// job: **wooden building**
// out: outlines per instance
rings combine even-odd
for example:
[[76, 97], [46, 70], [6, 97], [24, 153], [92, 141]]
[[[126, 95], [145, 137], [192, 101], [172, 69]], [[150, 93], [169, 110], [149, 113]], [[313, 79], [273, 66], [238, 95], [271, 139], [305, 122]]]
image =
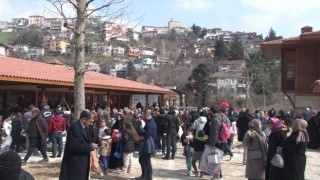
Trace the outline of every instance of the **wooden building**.
[[261, 48], [266, 58], [273, 59], [281, 59], [281, 91], [288, 97], [292, 104], [294, 109], [298, 109], [307, 107], [311, 107], [316, 109], [320, 107], [320, 93], [316, 92], [313, 88], [318, 86], [313, 86], [314, 82], [320, 78], [320, 31], [312, 31], [312, 27], [306, 26], [301, 29], [301, 34], [296, 37], [277, 40], [262, 43]]
[[[74, 68], [58, 63], [44, 63], [7, 57], [0, 57], [0, 105], [4, 106], [7, 105], [13, 106], [26, 107], [30, 104], [34, 104], [38, 107], [43, 104], [47, 103], [53, 108], [60, 104], [67, 103], [70, 107], [74, 102]], [[85, 98], [86, 108], [89, 108], [98, 104], [104, 106], [120, 108], [127, 107], [131, 108], [132, 94], [138, 94], [145, 95], [148, 103], [148, 96], [153, 95], [158, 95], [158, 105], [164, 105], [163, 98], [165, 94], [176, 94], [171, 91], [157, 86], [149, 85], [107, 75], [90, 71], [85, 72]]]

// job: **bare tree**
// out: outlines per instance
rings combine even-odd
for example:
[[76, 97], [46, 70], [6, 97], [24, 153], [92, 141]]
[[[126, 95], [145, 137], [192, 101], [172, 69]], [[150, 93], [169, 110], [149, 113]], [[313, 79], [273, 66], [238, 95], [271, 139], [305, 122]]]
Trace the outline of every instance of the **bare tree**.
[[[111, 8], [124, 2], [124, 0], [108, 0], [104, 1], [99, 7], [92, 8], [94, 0], [46, 0], [49, 2], [55, 7], [56, 11], [50, 11], [59, 15], [63, 18], [64, 23], [64, 27], [68, 29], [74, 33], [74, 81], [74, 115], [76, 119], [78, 119], [82, 110], [85, 109], [85, 92], [84, 75], [86, 71], [85, 60], [85, 40], [86, 22], [88, 17], [94, 15], [97, 11], [104, 13], [104, 17], [114, 20], [124, 15], [127, 7], [121, 7], [116, 10], [112, 10]], [[69, 18], [64, 10], [67, 6], [72, 7], [76, 13], [76, 21], [74, 26], [68, 22], [68, 18]]]

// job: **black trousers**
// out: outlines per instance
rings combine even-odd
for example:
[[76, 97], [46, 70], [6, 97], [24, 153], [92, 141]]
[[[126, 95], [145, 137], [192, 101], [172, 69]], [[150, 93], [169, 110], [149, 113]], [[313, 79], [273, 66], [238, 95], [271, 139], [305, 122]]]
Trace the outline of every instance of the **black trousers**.
[[152, 178], [153, 171], [152, 169], [151, 158], [151, 154], [139, 154], [139, 162], [141, 166], [142, 172], [142, 178], [146, 178], [144, 179], [151, 180]]
[[22, 142], [22, 137], [21, 139], [20, 135], [13, 135], [12, 138], [12, 142], [10, 146], [10, 150], [14, 150], [18, 152], [21, 150]]
[[175, 134], [173, 135], [168, 135], [166, 136], [166, 140], [167, 150], [166, 157], [170, 157], [171, 148], [172, 146], [172, 153], [173, 159], [177, 150], [177, 135]]
[[27, 153], [24, 159], [24, 161], [28, 161], [28, 160], [36, 148], [40, 151], [43, 157], [43, 158], [47, 158], [47, 150], [46, 141], [42, 141], [41, 137], [37, 137], [35, 138], [29, 137], [30, 141], [30, 145], [28, 151], [27, 149]]

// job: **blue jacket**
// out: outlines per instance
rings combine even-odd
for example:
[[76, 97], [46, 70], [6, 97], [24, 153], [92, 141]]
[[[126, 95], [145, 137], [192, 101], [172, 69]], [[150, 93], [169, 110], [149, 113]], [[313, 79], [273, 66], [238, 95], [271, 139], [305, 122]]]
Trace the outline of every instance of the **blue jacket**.
[[154, 139], [156, 135], [156, 129], [157, 129], [155, 121], [152, 119], [148, 120], [147, 120], [145, 125], [143, 129], [141, 126], [140, 126], [138, 130], [139, 134], [141, 134], [144, 138], [144, 140], [140, 141], [139, 146], [139, 154], [154, 154], [156, 150], [155, 149]]

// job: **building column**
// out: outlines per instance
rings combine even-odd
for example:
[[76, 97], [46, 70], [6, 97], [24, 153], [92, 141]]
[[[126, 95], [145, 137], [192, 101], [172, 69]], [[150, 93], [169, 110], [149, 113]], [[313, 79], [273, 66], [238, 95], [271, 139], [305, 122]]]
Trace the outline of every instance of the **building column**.
[[111, 112], [112, 110], [110, 108], [110, 97], [111, 99], [110, 94], [111, 94], [109, 89], [107, 92], [107, 108], [108, 106]]
[[149, 99], [148, 95], [150, 94], [146, 93], [145, 96], [146, 94], [146, 105], [145, 109], [147, 109], [149, 106]]

